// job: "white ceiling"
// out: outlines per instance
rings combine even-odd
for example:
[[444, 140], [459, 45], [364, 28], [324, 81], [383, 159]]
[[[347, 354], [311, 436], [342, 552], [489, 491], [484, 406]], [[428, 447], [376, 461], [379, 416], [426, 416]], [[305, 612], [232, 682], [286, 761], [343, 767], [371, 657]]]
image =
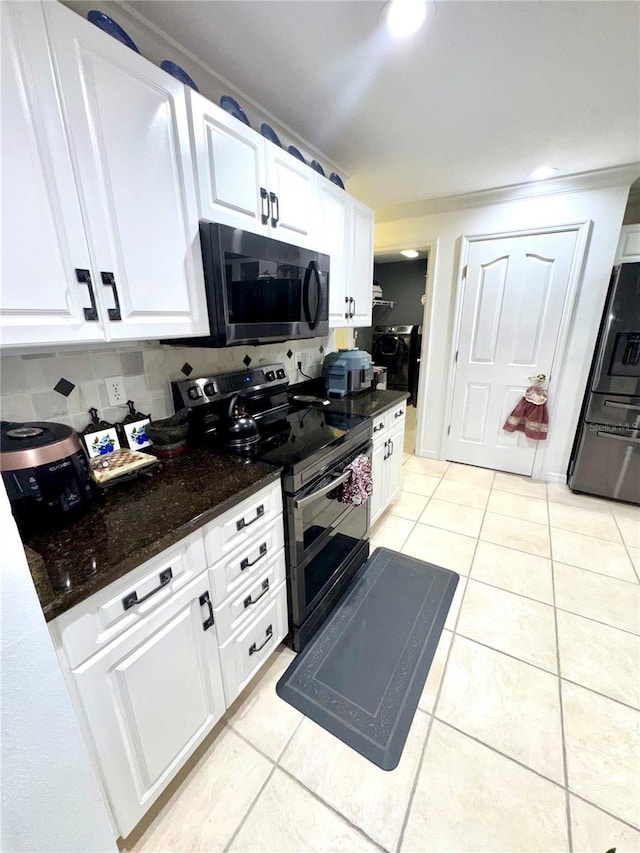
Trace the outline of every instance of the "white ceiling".
[[362, 0], [134, 0], [128, 4], [168, 34], [330, 158], [350, 176], [348, 189], [375, 208], [521, 183], [532, 169], [543, 163], [558, 166], [561, 176], [634, 162], [640, 159], [640, 4], [634, 0], [502, 2], [438, 0], [421, 32], [405, 41], [393, 41], [378, 22], [383, 3]]

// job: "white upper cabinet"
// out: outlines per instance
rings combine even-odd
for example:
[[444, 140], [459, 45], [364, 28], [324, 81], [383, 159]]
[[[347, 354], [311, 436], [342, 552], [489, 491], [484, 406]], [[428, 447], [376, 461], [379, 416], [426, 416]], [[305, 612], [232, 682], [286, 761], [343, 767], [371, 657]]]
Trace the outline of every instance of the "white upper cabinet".
[[2, 11], [2, 122], [1, 129], [2, 205], [2, 236], [0, 298], [1, 341], [4, 346], [64, 342], [87, 342], [104, 340], [104, 332], [92, 300], [96, 284], [91, 277], [89, 252], [52, 68], [49, 58], [44, 21], [40, 5], [35, 3], [4, 3]]
[[315, 172], [307, 166], [193, 90], [189, 90], [192, 132], [197, 170], [201, 218], [258, 233], [264, 233], [275, 239], [312, 249], [317, 249]]
[[348, 324], [348, 310], [347, 283], [348, 261], [347, 255], [348, 241], [347, 223], [349, 219], [349, 197], [347, 193], [328, 180], [318, 180], [319, 249], [330, 256], [329, 301], [329, 319], [332, 327], [339, 327]]
[[640, 261], [640, 224], [633, 224], [622, 227], [619, 242], [616, 253], [615, 264]]
[[264, 143], [267, 166], [267, 187], [269, 192], [271, 236], [283, 241], [314, 250], [318, 248], [318, 235], [315, 228], [316, 200], [316, 174], [311, 168], [267, 139]]
[[374, 215], [372, 210], [352, 197], [351, 202], [351, 213], [350, 268], [348, 276], [348, 284], [349, 294], [353, 301], [351, 309], [350, 325], [357, 327], [367, 327], [371, 325], [372, 317], [373, 269], [373, 237]]
[[81, 197], [100, 302], [110, 317], [105, 325], [107, 339], [116, 340], [179, 336], [209, 332], [200, 255], [194, 175], [189, 139], [185, 89], [184, 85], [59, 3], [45, 3], [44, 11]]
[[201, 218], [256, 232], [267, 226], [269, 215], [269, 203], [266, 185], [266, 166], [263, 149], [264, 140], [248, 127], [198, 93], [189, 89], [191, 123], [198, 179], [198, 188]]
[[[372, 314], [373, 262], [373, 239], [374, 215], [371, 209], [324, 179], [319, 208], [321, 216], [321, 232], [331, 258], [330, 283], [330, 304], [329, 319], [330, 327], [366, 327], [371, 325]], [[334, 271], [334, 256], [336, 260]]]
[[59, 3], [4, 3], [2, 58], [2, 175], [2, 285], [0, 315], [3, 346], [38, 345], [187, 336], [209, 332], [199, 242], [194, 170], [191, 155], [184, 85]]

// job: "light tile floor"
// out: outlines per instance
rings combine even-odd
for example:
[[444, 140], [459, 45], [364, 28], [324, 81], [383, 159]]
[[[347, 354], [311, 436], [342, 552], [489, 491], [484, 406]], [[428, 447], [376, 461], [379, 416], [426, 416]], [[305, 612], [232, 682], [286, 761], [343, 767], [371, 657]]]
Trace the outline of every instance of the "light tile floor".
[[406, 454], [402, 494], [372, 532], [372, 546], [387, 546], [454, 569], [462, 577], [398, 768], [391, 773], [380, 770], [280, 700], [273, 687], [294, 654], [282, 646], [139, 827], [121, 846], [125, 850], [298, 851], [554, 851], [640, 852], [640, 586], [638, 575], [640, 509], [573, 494], [565, 487], [475, 468], [420, 459]]

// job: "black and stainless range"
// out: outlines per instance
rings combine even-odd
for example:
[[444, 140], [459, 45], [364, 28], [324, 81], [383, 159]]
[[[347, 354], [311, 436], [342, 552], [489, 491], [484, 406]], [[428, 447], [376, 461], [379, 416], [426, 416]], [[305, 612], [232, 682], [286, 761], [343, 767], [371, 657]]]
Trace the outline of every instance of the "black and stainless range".
[[246, 412], [258, 423], [260, 442], [243, 450], [249, 458], [283, 467], [282, 483], [285, 525], [290, 642], [296, 652], [303, 648], [335, 605], [359, 567], [369, 556], [369, 506], [352, 506], [342, 501], [342, 487], [350, 475], [345, 469], [362, 452], [371, 458], [371, 421], [365, 417], [334, 412], [319, 401], [290, 395], [287, 374], [283, 364], [272, 364], [242, 371], [173, 382], [172, 389], [176, 410], [187, 406], [190, 414], [190, 439], [198, 444], [209, 443], [214, 447], [222, 446], [229, 400], [240, 393]]

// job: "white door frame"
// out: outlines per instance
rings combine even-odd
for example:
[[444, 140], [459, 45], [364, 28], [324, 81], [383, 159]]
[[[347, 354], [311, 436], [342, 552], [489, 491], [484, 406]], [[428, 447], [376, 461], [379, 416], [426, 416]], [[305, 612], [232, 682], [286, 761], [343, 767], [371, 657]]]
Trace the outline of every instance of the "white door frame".
[[[411, 245], [419, 252], [427, 252], [427, 270], [425, 288], [425, 299], [423, 307], [422, 324], [422, 337], [420, 357], [420, 375], [418, 387], [418, 400], [423, 396], [426, 385], [426, 374], [429, 368], [427, 356], [429, 344], [429, 336], [433, 303], [433, 289], [438, 267], [438, 238], [434, 238], [427, 240], [419, 240]], [[397, 243], [374, 246], [374, 264], [376, 254], [384, 254], [392, 252], [399, 252], [406, 248], [406, 241], [401, 244]], [[423, 406], [419, 404], [416, 408], [416, 445], [413, 453], [417, 453], [420, 442]]]
[[[576, 243], [573, 256], [559, 330], [548, 376], [549, 408], [552, 416], [554, 405], [554, 392], [559, 383], [559, 376], [562, 370], [579, 283], [582, 277], [592, 224], [591, 219], [585, 221], [506, 232], [472, 235], [463, 235], [460, 239], [459, 261], [455, 287], [456, 292], [446, 397], [446, 417], [443, 427], [440, 449], [440, 459], [447, 459], [449, 438], [448, 427], [451, 423], [456, 369], [455, 355], [459, 348], [459, 342], [465, 281], [463, 276], [472, 243], [491, 240], [572, 231], [576, 231]], [[538, 442], [535, 450], [532, 477], [539, 477], [542, 469], [544, 450]]]

